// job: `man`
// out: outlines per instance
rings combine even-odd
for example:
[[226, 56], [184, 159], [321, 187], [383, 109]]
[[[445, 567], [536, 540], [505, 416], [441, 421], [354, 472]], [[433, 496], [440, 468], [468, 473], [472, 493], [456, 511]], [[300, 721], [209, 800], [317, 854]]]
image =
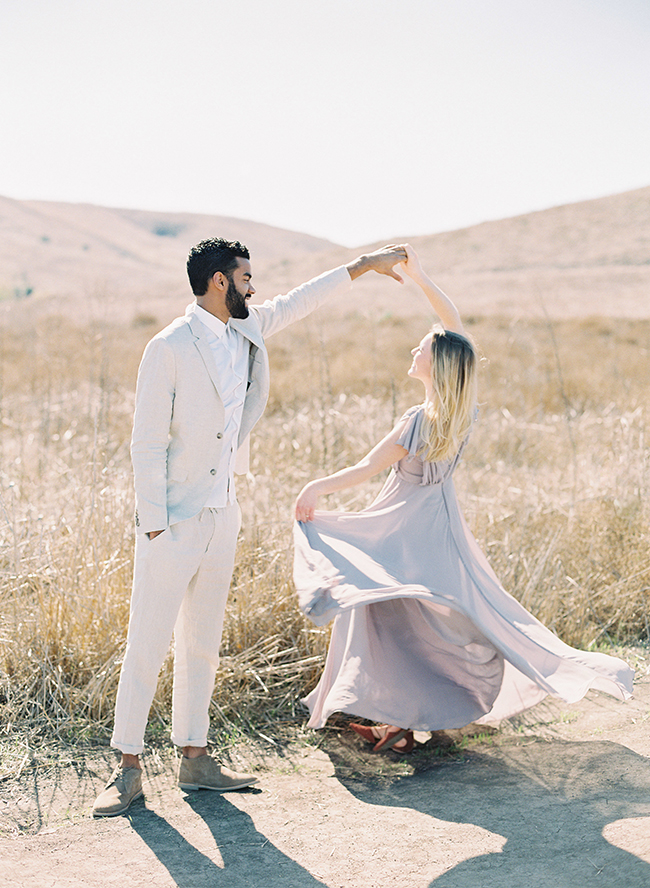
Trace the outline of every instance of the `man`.
[[174, 667], [172, 741], [183, 749], [178, 780], [182, 789], [236, 790], [257, 782], [254, 776], [234, 772], [220, 765], [207, 753], [208, 709], [214, 686], [226, 601], [234, 564], [236, 542], [241, 520], [235, 493], [234, 473], [246, 462], [249, 433], [264, 411], [269, 389], [269, 369], [265, 338], [310, 313], [329, 297], [346, 292], [355, 278], [370, 270], [401, 280], [392, 268], [407, 257], [404, 247], [389, 246], [327, 273], [284, 295], [249, 309], [248, 302], [254, 291], [249, 251], [242, 244], [213, 237], [192, 248], [186, 265], [196, 302], [148, 343], [139, 368], [131, 449], [136, 499], [136, 540], [132, 600], [126, 651], [117, 696], [112, 745], [122, 752], [121, 762], [92, 809], [96, 817], [122, 814], [142, 792], [140, 760], [146, 724], [162, 664], [174, 636]]

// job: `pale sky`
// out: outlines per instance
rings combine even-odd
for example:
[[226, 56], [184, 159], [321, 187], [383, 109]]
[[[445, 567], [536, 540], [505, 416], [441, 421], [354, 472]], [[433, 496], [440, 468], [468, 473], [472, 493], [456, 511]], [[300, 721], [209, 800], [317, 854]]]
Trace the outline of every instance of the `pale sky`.
[[650, 0], [255, 0], [0, 0], [0, 195], [16, 198], [86, 202], [112, 206], [236, 216], [321, 236], [350, 247], [392, 237], [431, 233], [650, 185]]

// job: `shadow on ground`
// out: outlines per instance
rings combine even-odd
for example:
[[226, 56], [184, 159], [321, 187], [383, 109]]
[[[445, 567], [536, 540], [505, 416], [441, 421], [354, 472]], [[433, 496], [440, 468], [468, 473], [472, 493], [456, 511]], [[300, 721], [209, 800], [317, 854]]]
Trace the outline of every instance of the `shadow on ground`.
[[47, 828], [55, 828], [63, 822], [74, 822], [85, 815], [94, 802], [98, 789], [106, 780], [115, 766], [116, 758], [114, 751], [107, 748], [97, 748], [88, 749], [62, 746], [57, 750], [48, 748], [41, 757], [27, 753], [30, 760], [17, 774], [11, 774], [0, 781], [0, 836], [24, 836], [38, 833]]
[[644, 683], [626, 706], [597, 697], [581, 706], [578, 721], [539, 709], [524, 723], [491, 734], [485, 730], [439, 733], [410, 755], [375, 754], [342, 722], [320, 733], [233, 752], [232, 768], [257, 770], [261, 787], [238, 793], [181, 793], [175, 782], [175, 755], [170, 749], [150, 750], [145, 757], [145, 798], [135, 802], [125, 816], [97, 821], [90, 817], [91, 802], [113, 768], [115, 753], [107, 748], [66, 749], [38, 758], [0, 785], [0, 883], [15, 888], [66, 885], [99, 888], [118, 883], [137, 888], [219, 888], [358, 888], [390, 888], [397, 884], [428, 888], [646, 888], [650, 883], [650, 774], [647, 733], [650, 716], [650, 683]]
[[[212, 793], [193, 793], [186, 797], [187, 804], [204, 825], [210, 853], [202, 853], [199, 842], [183, 835], [168, 818], [162, 817], [152, 810], [143, 811], [141, 815], [132, 819], [131, 826], [171, 876], [178, 888], [195, 888], [199, 886], [255, 886], [262, 883], [264, 873], [268, 873], [266, 885], [296, 888], [322, 888], [323, 884], [295, 861], [275, 847], [268, 838], [257, 830], [251, 817], [231, 802], [232, 795], [219, 795]], [[214, 848], [218, 848], [219, 860], [214, 860]], [[245, 792], [247, 796], [257, 792], [253, 789]]]
[[650, 885], [650, 863], [617, 845], [630, 831], [616, 828], [621, 821], [648, 817], [641, 827], [644, 856], [650, 861], [650, 765], [648, 759], [619, 744], [608, 741], [572, 742], [529, 738], [522, 743], [462, 752], [451, 757], [430, 744], [408, 758], [409, 775], [387, 774], [377, 779], [376, 755], [360, 755], [357, 744], [343, 738], [327, 741], [326, 751], [334, 765], [336, 776], [352, 795], [367, 805], [405, 808], [405, 824], [412, 810], [454, 824], [473, 824], [505, 838], [502, 850], [468, 858], [431, 881], [430, 888], [529, 888], [555, 886], [578, 888], [593, 885], [633, 888]]

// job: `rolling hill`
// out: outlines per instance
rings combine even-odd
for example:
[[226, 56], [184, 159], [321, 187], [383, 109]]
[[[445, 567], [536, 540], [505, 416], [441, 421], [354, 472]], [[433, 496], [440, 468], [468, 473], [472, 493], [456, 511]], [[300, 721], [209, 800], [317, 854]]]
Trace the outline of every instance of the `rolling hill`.
[[94, 205], [0, 199], [0, 291], [5, 294], [58, 297], [83, 296], [101, 292], [128, 296], [171, 295], [187, 290], [185, 262], [189, 248], [201, 239], [217, 234], [246, 243], [252, 250], [261, 271], [294, 254], [302, 257], [336, 248], [328, 241], [258, 223], [224, 217], [182, 213], [164, 213], [108, 208]]
[[[146, 311], [172, 317], [189, 297], [184, 267], [188, 248], [203, 238], [217, 234], [242, 241], [250, 246], [259, 298], [271, 296], [380, 244], [365, 245], [353, 251], [311, 236], [231, 217], [107, 208], [98, 206], [0, 198], [0, 295], [8, 304], [27, 296], [59, 311], [72, 311], [82, 303], [109, 301], [120, 318]], [[427, 236], [396, 235], [394, 242], [410, 241], [418, 251], [427, 270], [456, 299], [465, 313], [548, 314], [553, 316], [597, 314], [631, 317], [650, 317], [650, 189], [646, 188]], [[331, 309], [337, 312], [419, 312], [425, 308], [421, 300], [409, 298], [389, 280], [367, 275], [356, 284], [352, 296]]]

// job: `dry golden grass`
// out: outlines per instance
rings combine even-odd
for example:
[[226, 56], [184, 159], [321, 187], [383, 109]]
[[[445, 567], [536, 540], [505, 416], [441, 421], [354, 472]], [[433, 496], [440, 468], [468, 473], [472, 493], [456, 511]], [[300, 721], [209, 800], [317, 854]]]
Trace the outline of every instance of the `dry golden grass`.
[[[146, 317], [130, 328], [95, 323], [79, 329], [66, 320], [35, 320], [27, 308], [0, 333], [0, 708], [5, 742], [16, 733], [40, 742], [56, 737], [105, 740], [109, 731], [127, 624], [133, 544], [131, 475], [128, 450], [135, 375], [142, 348], [159, 325]], [[647, 396], [650, 322], [617, 322], [601, 319], [557, 323], [476, 317], [468, 324], [484, 355], [481, 415], [456, 481], [467, 519], [507, 589], [566, 641], [577, 646], [638, 643], [649, 641], [648, 481]], [[387, 316], [377, 320], [312, 318], [271, 341], [273, 385], [269, 407], [253, 441], [253, 477], [239, 484], [244, 523], [223, 639], [223, 656], [211, 716], [219, 742], [249, 730], [271, 737], [285, 723], [303, 719], [297, 702], [318, 677], [327, 643], [327, 630], [314, 628], [297, 611], [291, 580], [291, 503], [305, 480], [354, 461], [382, 436], [401, 412], [420, 398], [420, 390], [405, 377], [410, 350], [426, 329], [426, 323]], [[152, 712], [149, 739], [167, 728], [172, 677], [166, 662]], [[371, 500], [384, 479], [376, 479], [366, 486], [331, 497], [326, 507], [361, 508]]]

